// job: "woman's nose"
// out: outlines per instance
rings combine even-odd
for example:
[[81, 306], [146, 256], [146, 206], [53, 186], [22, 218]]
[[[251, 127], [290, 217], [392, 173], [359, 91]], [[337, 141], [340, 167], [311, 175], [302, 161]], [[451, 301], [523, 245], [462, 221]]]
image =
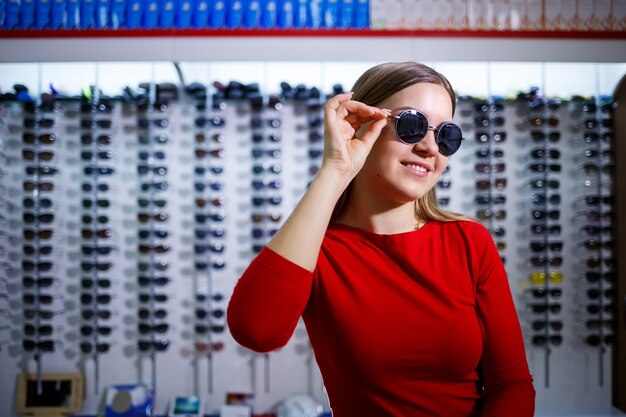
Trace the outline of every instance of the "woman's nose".
[[436, 142], [435, 133], [434, 131], [429, 129], [425, 137], [419, 142], [415, 144], [413, 149], [417, 152], [421, 154], [425, 154], [428, 156], [435, 156], [438, 152], [438, 146]]

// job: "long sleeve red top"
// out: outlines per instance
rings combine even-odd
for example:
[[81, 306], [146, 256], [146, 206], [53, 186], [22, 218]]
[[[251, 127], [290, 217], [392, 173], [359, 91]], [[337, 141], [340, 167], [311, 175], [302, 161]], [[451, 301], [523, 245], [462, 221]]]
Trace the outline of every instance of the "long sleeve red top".
[[535, 393], [528, 367], [519, 323], [504, 268], [489, 232], [481, 224], [470, 221], [439, 222], [431, 220], [419, 230], [391, 235], [382, 235], [343, 225], [331, 224], [325, 236], [314, 273], [307, 271], [266, 247], [258, 255], [237, 283], [228, 308], [228, 323], [233, 337], [244, 346], [257, 351], [270, 351], [285, 345], [291, 338], [299, 317], [303, 317], [335, 417], [432, 417], [436, 416], [533, 417]]

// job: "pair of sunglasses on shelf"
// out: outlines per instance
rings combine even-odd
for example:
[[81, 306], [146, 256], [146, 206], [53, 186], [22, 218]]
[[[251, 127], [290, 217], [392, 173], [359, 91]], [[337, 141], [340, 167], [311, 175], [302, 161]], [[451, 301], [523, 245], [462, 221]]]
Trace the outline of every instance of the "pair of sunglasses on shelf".
[[159, 340], [138, 340], [137, 345], [138, 349], [142, 352], [149, 352], [151, 351], [162, 352], [167, 350], [169, 346], [169, 340], [165, 339]]
[[208, 173], [211, 174], [219, 175], [220, 174], [224, 171], [224, 167], [219, 165], [213, 165], [208, 167], [200, 166], [196, 166], [194, 169], [194, 173], [197, 175], [204, 175]]
[[22, 342], [22, 346], [25, 351], [30, 352], [36, 351], [49, 352], [55, 352], [55, 341], [51, 340], [40, 340], [24, 339]]
[[225, 313], [226, 312], [222, 309], [217, 309], [209, 310], [202, 308], [197, 308], [195, 311], [195, 317], [200, 320], [204, 320], [204, 319], [213, 317], [214, 318], [219, 318], [217, 319], [224, 317]]
[[81, 342], [80, 345], [81, 352], [86, 354], [94, 352], [94, 351], [98, 353], [105, 353], [109, 351], [111, 345], [108, 343], [96, 343], [98, 344], [87, 342]]
[[59, 172], [57, 168], [46, 165], [35, 164], [37, 165], [30, 165], [25, 167], [25, 171], [26, 175], [31, 175], [48, 176], [55, 175]]
[[35, 134], [27, 132], [22, 135], [23, 143], [30, 144], [40, 144], [51, 145], [57, 142], [57, 138], [55, 134], [51, 133], [45, 134]]
[[103, 278], [96, 279], [90, 278], [81, 278], [81, 287], [84, 289], [91, 289], [97, 287], [97, 288], [106, 289], [111, 287], [112, 283], [111, 279]]
[[487, 132], [481, 132], [483, 131], [475, 133], [475, 139], [478, 143], [483, 144], [492, 141], [496, 143], [504, 142], [506, 139], [506, 131], [496, 131], [491, 133]]
[[220, 259], [216, 259], [210, 263], [208, 262], [195, 262], [194, 265], [197, 270], [207, 270], [208, 268], [217, 269], [223, 269], [226, 265], [224, 260]]
[[[217, 133], [210, 135], [210, 138], [216, 143], [224, 143], [225, 141], [225, 135], [221, 133]], [[198, 143], [205, 143], [207, 140], [207, 136], [203, 133], [197, 133], [195, 136], [195, 141]]]
[[95, 143], [99, 145], [110, 145], [112, 142], [112, 137], [108, 135], [102, 135], [94, 136], [90, 134], [85, 134], [81, 135], [81, 143], [84, 145], [91, 145]]
[[614, 344], [615, 339], [615, 335], [602, 335], [604, 336], [597, 335], [593, 334], [595, 335], [590, 335], [584, 338], [583, 342], [593, 347], [594, 347], [598, 346], [604, 343], [606, 345], [610, 345]]
[[225, 236], [226, 232], [226, 230], [222, 227], [217, 227], [213, 229], [196, 229], [194, 230], [194, 234], [197, 239], [203, 239], [209, 236], [209, 237], [213, 237], [220, 238]]
[[98, 128], [107, 129], [111, 129], [112, 125], [113, 125], [112, 120], [104, 119], [95, 119], [83, 118], [80, 122], [80, 127], [83, 129], [91, 129]]
[[142, 240], [147, 240], [151, 238], [166, 239], [170, 233], [166, 230], [160, 229], [153, 229], [155, 230], [147, 229], [140, 229], [138, 232], [138, 238]]
[[205, 244], [198, 244], [194, 245], [194, 253], [198, 254], [202, 254], [207, 252], [218, 253], [223, 253], [225, 249], [223, 244], [222, 244], [218, 242], [217, 243]]
[[[50, 161], [55, 157], [55, 153], [51, 151], [45, 151], [37, 152], [32, 149], [24, 149], [22, 152], [22, 156], [24, 160], [31, 161], [39, 160], [44, 161]], [[107, 160], [113, 158], [113, 153], [109, 151], [100, 151], [96, 152], [88, 151], [83, 151], [80, 155], [82, 160], [87, 161], [91, 161], [96, 159], [100, 159]]]
[[23, 123], [23, 127], [31, 129], [34, 128], [52, 128], [55, 124], [55, 120], [50, 118], [42, 118], [38, 119], [29, 117], [28, 118], [24, 118]]
[[562, 293], [562, 288], [554, 288], [536, 287], [538, 288], [533, 288], [526, 290], [533, 298], [544, 299], [548, 296], [552, 298], [557, 298], [561, 297]]
[[531, 340], [531, 342], [534, 346], [541, 347], [547, 346], [549, 344], [555, 346], [560, 346], [563, 341], [563, 337], [560, 335], [534, 335]]

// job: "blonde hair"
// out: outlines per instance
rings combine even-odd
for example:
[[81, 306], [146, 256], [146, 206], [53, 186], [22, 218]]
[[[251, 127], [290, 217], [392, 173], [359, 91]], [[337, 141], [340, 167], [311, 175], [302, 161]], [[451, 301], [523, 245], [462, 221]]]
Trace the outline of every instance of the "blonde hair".
[[[352, 99], [368, 105], [375, 106], [402, 89], [418, 83], [431, 83], [444, 87], [450, 96], [453, 116], [456, 105], [456, 95], [450, 83], [444, 76], [428, 66], [414, 62], [393, 62], [377, 65], [367, 70], [356, 82], [352, 90], [354, 93]], [[476, 220], [467, 216], [442, 209], [438, 206], [435, 187], [433, 187], [423, 196], [415, 201], [415, 213], [418, 219], [428, 221], [433, 220], [446, 222], [460, 220]], [[346, 208], [349, 203], [352, 185], [351, 183], [340, 197], [333, 211], [332, 219], [336, 219]]]

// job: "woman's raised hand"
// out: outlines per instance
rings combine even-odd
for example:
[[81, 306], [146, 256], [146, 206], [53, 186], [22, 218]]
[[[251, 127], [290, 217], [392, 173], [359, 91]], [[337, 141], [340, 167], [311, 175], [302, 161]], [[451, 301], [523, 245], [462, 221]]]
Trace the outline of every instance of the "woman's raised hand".
[[352, 93], [338, 94], [328, 101], [324, 108], [325, 123], [324, 132], [324, 150], [322, 168], [330, 168], [335, 170], [350, 181], [361, 169], [374, 143], [387, 122], [387, 118], [391, 113], [387, 110], [369, 106], [359, 102], [351, 100]]

